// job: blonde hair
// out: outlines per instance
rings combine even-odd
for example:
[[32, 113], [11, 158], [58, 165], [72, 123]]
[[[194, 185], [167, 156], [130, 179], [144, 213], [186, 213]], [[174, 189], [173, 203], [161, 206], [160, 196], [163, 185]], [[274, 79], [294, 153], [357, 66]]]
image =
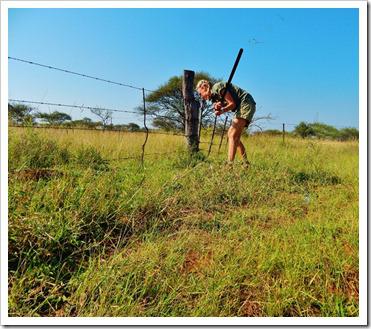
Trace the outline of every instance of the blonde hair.
[[199, 80], [196, 86], [196, 90], [200, 88], [202, 85], [207, 84], [210, 88], [211, 86], [211, 85], [209, 81], [207, 80], [201, 79], [203, 80]]

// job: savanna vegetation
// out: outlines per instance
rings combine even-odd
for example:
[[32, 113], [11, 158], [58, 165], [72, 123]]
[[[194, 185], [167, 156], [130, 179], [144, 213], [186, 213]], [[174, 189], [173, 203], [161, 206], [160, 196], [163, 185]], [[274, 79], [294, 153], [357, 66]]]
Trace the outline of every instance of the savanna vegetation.
[[[215, 148], [208, 159], [205, 151], [190, 157], [186, 151], [183, 136], [149, 135], [144, 166], [136, 159], [124, 159], [140, 155], [144, 132], [128, 132], [9, 128], [9, 243], [9, 316], [227, 316], [359, 316], [358, 210], [358, 144], [357, 140], [344, 142], [287, 137], [284, 145], [280, 136], [260, 134], [244, 138], [252, 165], [247, 171], [237, 162], [233, 168], [224, 166], [225, 145], [219, 155]], [[210, 136], [202, 132], [203, 141], [209, 141]]]

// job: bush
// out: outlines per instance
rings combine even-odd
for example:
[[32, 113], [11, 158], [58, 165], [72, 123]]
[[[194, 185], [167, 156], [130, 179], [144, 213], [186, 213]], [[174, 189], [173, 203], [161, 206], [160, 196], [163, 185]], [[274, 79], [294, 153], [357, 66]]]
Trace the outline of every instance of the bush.
[[63, 164], [67, 164], [71, 160], [71, 155], [68, 149], [60, 146], [54, 141], [46, 139], [43, 139], [38, 135], [30, 130], [25, 135], [10, 140], [9, 147], [9, 169], [13, 169], [35, 168], [39, 169], [43, 168], [47, 168]]
[[98, 150], [97, 151], [94, 147], [88, 146], [90, 147], [83, 147], [79, 149], [78, 150], [74, 159], [77, 164], [85, 168], [91, 168], [95, 170], [99, 170], [103, 171], [108, 170], [108, 161], [104, 159], [101, 155]]

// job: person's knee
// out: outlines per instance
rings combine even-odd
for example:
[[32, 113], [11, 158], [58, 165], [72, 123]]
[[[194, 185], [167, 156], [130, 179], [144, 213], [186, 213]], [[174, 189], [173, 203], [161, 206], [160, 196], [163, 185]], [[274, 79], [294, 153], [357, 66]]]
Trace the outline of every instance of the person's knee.
[[235, 132], [233, 128], [230, 128], [228, 131], [228, 137], [229, 139], [233, 139], [233, 135]]
[[228, 137], [234, 141], [235, 142], [239, 142], [240, 138], [240, 133], [236, 130], [234, 128], [234, 131], [233, 129]]

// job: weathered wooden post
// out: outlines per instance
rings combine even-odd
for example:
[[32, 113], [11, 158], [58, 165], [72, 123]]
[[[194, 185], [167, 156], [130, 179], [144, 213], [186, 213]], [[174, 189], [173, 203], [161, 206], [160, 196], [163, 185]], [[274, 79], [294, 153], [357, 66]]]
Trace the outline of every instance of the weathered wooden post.
[[182, 88], [184, 104], [185, 112], [185, 134], [189, 148], [191, 152], [199, 152], [199, 103], [195, 100], [193, 86], [195, 71], [184, 70], [183, 83]]
[[285, 123], [283, 123], [282, 133], [283, 139], [283, 145], [285, 142]]

